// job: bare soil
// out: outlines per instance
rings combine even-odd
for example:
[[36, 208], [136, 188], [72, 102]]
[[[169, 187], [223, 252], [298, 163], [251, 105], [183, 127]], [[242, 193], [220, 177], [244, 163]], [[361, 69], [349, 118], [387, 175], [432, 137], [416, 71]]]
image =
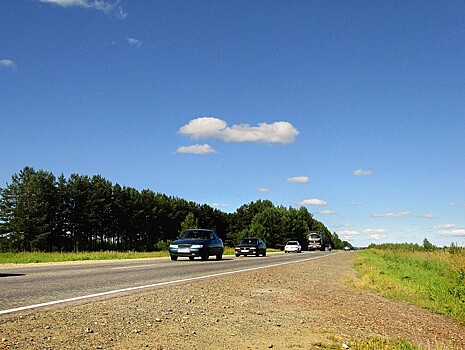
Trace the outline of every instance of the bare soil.
[[306, 262], [166, 287], [156, 288], [152, 290], [82, 303], [3, 316], [0, 320], [0, 349], [202, 349], [342, 349], [342, 344], [350, 345], [353, 341], [377, 337], [394, 339], [403, 338], [425, 349], [465, 349], [465, 327], [448, 318], [408, 304], [391, 301], [370, 293], [354, 289], [349, 282], [355, 278], [353, 267], [354, 252], [342, 252], [336, 255]]

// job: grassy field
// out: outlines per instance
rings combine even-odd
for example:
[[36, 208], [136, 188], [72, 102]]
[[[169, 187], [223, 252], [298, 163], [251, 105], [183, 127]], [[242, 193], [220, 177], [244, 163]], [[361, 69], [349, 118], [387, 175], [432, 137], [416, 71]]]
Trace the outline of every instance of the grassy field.
[[374, 291], [388, 298], [405, 301], [418, 306], [429, 309], [437, 313], [449, 316], [465, 325], [465, 249], [461, 248], [449, 249], [450, 248], [431, 251], [411, 251], [399, 249], [371, 249], [360, 251], [357, 255], [355, 265], [359, 279], [355, 283], [360, 287]]
[[[153, 258], [168, 257], [169, 255], [168, 251], [150, 252], [138, 252], [130, 251], [126, 252], [106, 251], [102, 251], [100, 252], [69, 252], [63, 253], [57, 252], [53, 253], [35, 252], [2, 253], [0, 253], [0, 264], [22, 264], [37, 263], [58, 262], [75, 261], [98, 260], [136, 259], [147, 258]], [[227, 255], [234, 255], [234, 248], [226, 247], [224, 254]]]

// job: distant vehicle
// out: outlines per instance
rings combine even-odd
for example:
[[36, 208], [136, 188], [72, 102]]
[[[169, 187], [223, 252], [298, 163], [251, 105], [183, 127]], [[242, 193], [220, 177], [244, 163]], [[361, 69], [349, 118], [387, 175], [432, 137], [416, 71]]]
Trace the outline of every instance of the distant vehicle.
[[260, 256], [258, 255], [266, 256], [266, 244], [261, 238], [251, 237], [242, 239], [240, 243], [235, 247], [235, 256], [238, 257], [241, 255], [248, 256], [246, 255], [251, 255]]
[[294, 252], [301, 253], [301, 248], [302, 250], [300, 243], [297, 241], [288, 241], [285, 246], [284, 248], [284, 252], [287, 253]]
[[311, 231], [307, 234], [308, 244], [308, 250], [319, 250], [323, 251], [326, 249], [326, 245], [330, 243], [328, 242], [327, 241], [326, 236], [319, 231]]
[[348, 246], [345, 246], [344, 249], [344, 251], [349, 251], [352, 249]]
[[332, 250], [332, 246], [330, 244], [326, 244], [325, 247], [325, 249], [323, 250], [330, 251]]
[[199, 257], [203, 260], [207, 260], [212, 255], [216, 256], [216, 260], [221, 260], [224, 250], [224, 244], [215, 231], [203, 229], [191, 229], [193, 230], [188, 230], [183, 233], [180, 238], [172, 242], [169, 247], [169, 251], [171, 260], [176, 261], [180, 257], [187, 257], [192, 261], [195, 257]]

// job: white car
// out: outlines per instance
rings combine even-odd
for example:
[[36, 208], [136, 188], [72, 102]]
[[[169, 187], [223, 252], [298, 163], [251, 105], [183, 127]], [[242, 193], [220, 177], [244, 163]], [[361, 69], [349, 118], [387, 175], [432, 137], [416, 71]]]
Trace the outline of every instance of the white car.
[[300, 253], [301, 251], [301, 246], [299, 242], [297, 241], [288, 241], [285, 246], [284, 248], [284, 252], [286, 253], [295, 252]]

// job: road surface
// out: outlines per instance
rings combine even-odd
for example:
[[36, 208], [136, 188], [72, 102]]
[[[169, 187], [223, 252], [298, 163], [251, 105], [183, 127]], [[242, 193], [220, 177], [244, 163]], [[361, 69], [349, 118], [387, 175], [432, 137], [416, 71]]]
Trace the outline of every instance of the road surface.
[[244, 257], [224, 256], [222, 261], [211, 260], [203, 261], [197, 259], [193, 261], [181, 258], [177, 261], [172, 261], [168, 258], [102, 261], [93, 261], [66, 263], [16, 265], [0, 266], [0, 315], [23, 309], [39, 307], [43, 305], [50, 305], [106, 295], [132, 292], [138, 290], [210, 277], [255, 269], [265, 268], [274, 265], [294, 263], [320, 258], [336, 253], [316, 251], [289, 254], [281, 253], [269, 254], [265, 257]]

